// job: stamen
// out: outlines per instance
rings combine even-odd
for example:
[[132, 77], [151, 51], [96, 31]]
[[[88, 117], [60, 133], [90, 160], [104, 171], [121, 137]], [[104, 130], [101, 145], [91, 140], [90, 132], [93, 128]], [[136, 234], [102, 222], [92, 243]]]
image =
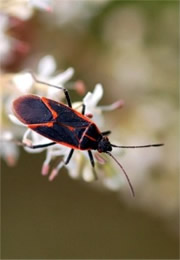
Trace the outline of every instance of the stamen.
[[48, 174], [50, 166], [50, 163], [52, 159], [54, 156], [58, 156], [62, 155], [61, 151], [58, 151], [54, 150], [56, 151], [52, 150], [55, 148], [53, 147], [49, 147], [47, 150], [46, 154], [46, 158], [45, 159], [42, 167], [41, 174], [45, 176], [46, 175]]
[[58, 174], [59, 170], [64, 166], [64, 161], [62, 161], [56, 166], [57, 167], [53, 169], [49, 177], [49, 181], [55, 180], [54, 179]]
[[86, 88], [86, 87], [83, 81], [79, 80], [77, 80], [74, 85], [73, 87], [80, 95], [84, 95]]
[[8, 166], [13, 167], [11, 166], [15, 166], [16, 162], [16, 160], [15, 156], [11, 155], [7, 155], [5, 158], [6, 162], [7, 162]]
[[45, 176], [48, 174], [50, 166], [49, 165], [49, 164], [44, 163], [42, 167], [41, 173], [44, 177]]
[[106, 162], [106, 160], [97, 152], [95, 153], [94, 154], [94, 155], [96, 159], [100, 164], [104, 165]]
[[109, 105], [105, 106], [99, 106], [100, 109], [104, 111], [112, 111], [123, 107], [125, 103], [123, 100], [119, 100]]

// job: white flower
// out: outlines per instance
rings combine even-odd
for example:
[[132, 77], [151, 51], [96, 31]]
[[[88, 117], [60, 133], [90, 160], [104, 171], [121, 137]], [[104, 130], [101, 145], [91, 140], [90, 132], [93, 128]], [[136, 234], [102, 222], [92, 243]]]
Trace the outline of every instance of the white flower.
[[[50, 143], [50, 140], [38, 134], [30, 129], [26, 129], [22, 138], [22, 143], [28, 145], [23, 148], [30, 153], [38, 153], [46, 150], [46, 157], [42, 166], [42, 175], [49, 175], [49, 180], [52, 181], [58, 174], [61, 168], [65, 166], [70, 176], [74, 178], [82, 177], [86, 181], [92, 181], [95, 177], [95, 172], [91, 165], [87, 151], [80, 151], [78, 150], [74, 151], [73, 155], [69, 163], [66, 166], [64, 163], [68, 156], [70, 151], [68, 147], [58, 144], [52, 146], [35, 149], [33, 149], [27, 146], [38, 145]], [[86, 107], [85, 113], [88, 117], [92, 116], [94, 121], [100, 129], [104, 129], [103, 111], [111, 111], [123, 106], [123, 101], [121, 100], [107, 106], [98, 106], [98, 104], [103, 95], [103, 88], [101, 84], [97, 84], [95, 87], [93, 92], [88, 92], [81, 102], [76, 102], [72, 104], [73, 109], [82, 110], [82, 104], [84, 103]], [[34, 82], [34, 78], [27, 72], [21, 73], [14, 76], [12, 81], [18, 92], [13, 92], [9, 99], [9, 103], [13, 101], [17, 96], [28, 93], [34, 93], [41, 96], [43, 95], [49, 98], [60, 100], [64, 97], [63, 91], [49, 86]], [[63, 87], [66, 82], [73, 74], [74, 70], [70, 68], [63, 73], [54, 75], [56, 68], [56, 64], [52, 56], [48, 55], [43, 58], [40, 61], [37, 68], [36, 78], [41, 81], [58, 86]], [[116, 168], [109, 162], [111, 162], [110, 158], [107, 158], [100, 154], [96, 151], [92, 151], [96, 162], [96, 169], [97, 175], [103, 178], [110, 177], [116, 174]], [[12, 122], [23, 129], [27, 127], [19, 121], [11, 112], [9, 117]], [[60, 158], [60, 162], [50, 171], [50, 166], [53, 159]], [[17, 138], [13, 135], [13, 139]], [[19, 131], [20, 134], [23, 131]]]
[[20, 19], [25, 20], [29, 19], [33, 14], [34, 12], [34, 8], [36, 8], [45, 11], [51, 12], [52, 10], [52, 1], [50, 0], [1, 0], [0, 5], [0, 11], [4, 13], [9, 15], [14, 16]]
[[[25, 72], [18, 73], [13, 76], [11, 80], [11, 85], [13, 85], [13, 89], [12, 87], [11, 92], [6, 98], [6, 102], [4, 102], [5, 108], [7, 115], [12, 114], [12, 110], [11, 109], [13, 100], [17, 98], [18, 96], [26, 94], [37, 94], [41, 96], [45, 96], [53, 99], [59, 101], [63, 98], [64, 98], [64, 94], [63, 91], [57, 89], [52, 87], [50, 87], [44, 84], [37, 84], [30, 73], [23, 71]], [[54, 75], [56, 68], [56, 64], [54, 59], [52, 55], [47, 55], [41, 59], [38, 65], [36, 76], [39, 80], [52, 84], [57, 85], [63, 88], [65, 83], [72, 77], [74, 73], [74, 69], [73, 68], [69, 68], [65, 71], [61, 73], [57, 73]]]
[[[12, 114], [12, 103], [18, 96], [31, 93], [32, 94], [44, 95], [45, 96], [59, 101], [64, 98], [64, 94], [62, 90], [58, 90], [48, 86], [47, 85], [37, 84], [32, 77], [30, 73], [26, 72], [22, 72], [14, 75], [0, 75], [2, 80], [1, 82], [3, 86], [2, 99], [2, 103], [1, 112], [5, 113], [5, 115], [9, 115], [9, 120], [14, 124], [23, 127], [19, 130], [17, 127], [12, 130], [9, 130], [13, 128], [9, 123], [3, 124], [2, 132], [10, 132], [13, 136], [12, 140], [16, 140], [22, 137], [23, 128], [27, 128]], [[74, 72], [73, 68], [70, 68], [63, 72], [58, 74], [57, 72], [55, 75], [56, 65], [55, 61], [52, 56], [48, 55], [40, 60], [37, 71], [36, 76], [39, 79], [43, 81], [64, 87], [64, 85], [72, 76]], [[30, 130], [27, 130], [24, 135], [23, 141], [27, 141], [30, 136], [34, 144], [46, 143], [47, 139]], [[16, 149], [17, 156], [13, 158], [17, 158], [19, 153], [18, 148], [15, 144], [10, 145], [12, 144], [3, 137], [2, 138], [4, 145], [6, 142], [7, 146], [13, 146], [13, 148], [1, 149], [1, 156], [6, 159], [7, 155], [6, 149], [14, 151]], [[44, 149], [33, 150], [28, 147], [24, 148], [30, 152], [39, 152]]]
[[103, 111], [112, 111], [116, 109], [120, 108], [124, 105], [124, 101], [123, 100], [119, 100], [110, 105], [102, 106], [97, 106], [103, 95], [103, 88], [101, 84], [96, 84], [95, 88], [93, 92], [94, 93], [88, 92], [86, 96], [84, 97], [83, 102], [86, 106], [86, 113], [88, 114], [92, 114], [93, 116], [93, 120], [96, 124], [97, 122], [99, 127], [100, 127], [104, 125], [102, 114]]
[[13, 135], [10, 131], [6, 130], [2, 131], [1, 130], [0, 139], [0, 144], [1, 142], [0, 149], [0, 157], [2, 157], [6, 162], [9, 166], [14, 166], [19, 155], [19, 151], [15, 143], [13, 143]]
[[[37, 78], [42, 81], [46, 82], [50, 84], [57, 85], [62, 88], [63, 88], [65, 83], [72, 78], [72, 77], [74, 73], [74, 69], [70, 67], [65, 71], [59, 74], [57, 74], [54, 76], [52, 76], [54, 73], [56, 69], [56, 64], [54, 59], [51, 55], [47, 55], [41, 59], [38, 65], [37, 72]], [[43, 88], [45, 87], [47, 91], [46, 96], [53, 99], [58, 100], [63, 97], [64, 93], [58, 89], [52, 87], [43, 86]]]
[[20, 94], [26, 94], [30, 92], [34, 82], [32, 76], [28, 73], [22, 73], [24, 74], [19, 73], [14, 76], [12, 80]]
[[[57, 85], [63, 88], [65, 83], [72, 77], [74, 73], [74, 69], [73, 68], [69, 68], [65, 71], [61, 73], [54, 75], [54, 74], [56, 70], [56, 63], [52, 55], [47, 55], [41, 59], [38, 65], [36, 75], [37, 79], [51, 84]], [[13, 82], [18, 90], [19, 90], [21, 94], [33, 92], [32, 88], [35, 83], [35, 87], [34, 91], [40, 95], [45, 95], [45, 96], [56, 100], [60, 100], [63, 96], [63, 91], [61, 91], [55, 88], [47, 86], [48, 85], [37, 84], [32, 77], [30, 73], [26, 72], [22, 73], [19, 73], [13, 77]]]
[[52, 11], [52, 0], [28, 0], [29, 6], [42, 10], [44, 10], [50, 12]]
[[[99, 10], [108, 0], [91, 1], [89, 0], [84, 1], [66, 0], [53, 0], [53, 18], [55, 18], [47, 22], [54, 23], [58, 25], [62, 26], [71, 22], [75, 26], [81, 28], [83, 28], [92, 17], [92, 16], [96, 14]], [[73, 21], [77, 21], [74, 24]]]
[[1, 64], [6, 60], [12, 59], [11, 58], [11, 54], [13, 46], [15, 43], [15, 39], [7, 35], [7, 31], [9, 28], [9, 18], [5, 15], [1, 13], [0, 14], [0, 55], [1, 59], [0, 64]]

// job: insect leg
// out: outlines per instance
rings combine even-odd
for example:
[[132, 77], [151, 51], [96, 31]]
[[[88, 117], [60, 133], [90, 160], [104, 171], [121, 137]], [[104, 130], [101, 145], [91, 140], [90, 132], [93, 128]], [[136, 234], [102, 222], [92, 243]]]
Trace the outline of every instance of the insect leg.
[[82, 112], [81, 112], [83, 116], [85, 113], [86, 105], [84, 104], [82, 104]]
[[66, 165], [67, 165], [72, 157], [74, 150], [75, 149], [71, 149], [69, 154], [65, 162], [63, 163]]
[[72, 105], [69, 93], [67, 89], [63, 89], [65, 95], [68, 105], [68, 106], [72, 108]]
[[94, 168], [95, 166], [94, 159], [91, 151], [89, 150], [88, 149], [88, 153], [91, 164], [93, 168], [93, 172], [95, 180], [96, 179], [98, 179], [97, 176], [97, 175]]
[[17, 144], [24, 147], [33, 148], [31, 149], [43, 148], [56, 144], [56, 142], [51, 142], [49, 143], [37, 145], [30, 145], [23, 143], [19, 143]]
[[105, 132], [101, 132], [101, 134], [106, 136], [107, 135], [111, 134], [111, 131], [103, 131]]
[[70, 97], [68, 90], [62, 87], [55, 85], [42, 81], [38, 80], [32, 72], [30, 72], [31, 75], [35, 82], [36, 82], [40, 84], [46, 85], [52, 87], [63, 90], [64, 93], [69, 107], [72, 107], [72, 105]]
[[82, 107], [82, 112], [81, 110], [82, 115], [84, 115], [89, 118], [92, 118], [93, 116], [91, 113], [87, 114], [85, 114], [86, 106], [86, 105], [82, 103], [82, 104], [75, 108], [76, 109], [78, 109], [81, 105]]
[[88, 153], [92, 167], [94, 168], [95, 166], [94, 159], [91, 151], [89, 150], [88, 149]]
[[85, 114], [86, 106], [85, 104], [82, 104], [82, 113], [81, 111], [82, 115], [84, 115], [89, 118], [92, 118], [94, 116], [91, 114]]

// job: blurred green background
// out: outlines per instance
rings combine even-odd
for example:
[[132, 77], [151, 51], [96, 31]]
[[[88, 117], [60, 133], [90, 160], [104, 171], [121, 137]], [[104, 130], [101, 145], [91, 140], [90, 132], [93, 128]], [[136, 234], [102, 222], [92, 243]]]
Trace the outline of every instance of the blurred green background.
[[[1, 170], [2, 190], [1, 194], [2, 224], [2, 259], [59, 259], [63, 258], [86, 259], [96, 258], [101, 259], [107, 258], [126, 259], [179, 259], [179, 198], [178, 147], [178, 29], [179, 1], [99, 1], [57, 0], [52, 3], [55, 7], [53, 13], [36, 12], [32, 18], [25, 23], [25, 35], [31, 47], [30, 53], [22, 60], [17, 61], [6, 69], [7, 72], [18, 72], [28, 67], [36, 68], [37, 64], [41, 57], [50, 54], [54, 56], [58, 65], [58, 69], [63, 70], [70, 66], [75, 68], [74, 80], [79, 79], [84, 81], [88, 90], [93, 90], [95, 84], [99, 82], [103, 84], [105, 93], [101, 104], [109, 104], [120, 98], [125, 100], [126, 104], [123, 110], [105, 114], [106, 123], [113, 132], [112, 137], [123, 144], [136, 144], [158, 142], [164, 142], [165, 146], [156, 150], [128, 151], [122, 157], [121, 162], [132, 179], [137, 195], [133, 200], [128, 191], [122, 194], [121, 189], [115, 191], [80, 180], [72, 180], [64, 169], [52, 183], [48, 182], [47, 178], [40, 175], [41, 167], [45, 154], [29, 154], [22, 151], [16, 166], [11, 169], [2, 161]], [[72, 92], [72, 100], [79, 100], [78, 95]]]

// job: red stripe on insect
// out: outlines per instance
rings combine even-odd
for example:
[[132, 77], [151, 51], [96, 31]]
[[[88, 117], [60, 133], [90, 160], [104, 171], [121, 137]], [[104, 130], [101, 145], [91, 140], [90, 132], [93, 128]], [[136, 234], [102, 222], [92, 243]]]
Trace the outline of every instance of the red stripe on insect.
[[47, 98], [43, 97], [41, 99], [43, 103], [47, 106], [51, 113], [52, 113], [53, 119], [56, 119], [58, 115], [58, 113], [54, 110], [52, 108], [49, 103], [49, 100]]
[[58, 125], [65, 127], [71, 131], [74, 131], [75, 129], [75, 128], [62, 123], [58, 122]]
[[83, 136], [85, 136], [91, 140], [94, 141], [96, 141], [96, 139], [86, 134]]
[[37, 127], [42, 126], [53, 127], [54, 122], [49, 122], [45, 123], [33, 124], [28, 124], [28, 127], [32, 129], [36, 129]]

